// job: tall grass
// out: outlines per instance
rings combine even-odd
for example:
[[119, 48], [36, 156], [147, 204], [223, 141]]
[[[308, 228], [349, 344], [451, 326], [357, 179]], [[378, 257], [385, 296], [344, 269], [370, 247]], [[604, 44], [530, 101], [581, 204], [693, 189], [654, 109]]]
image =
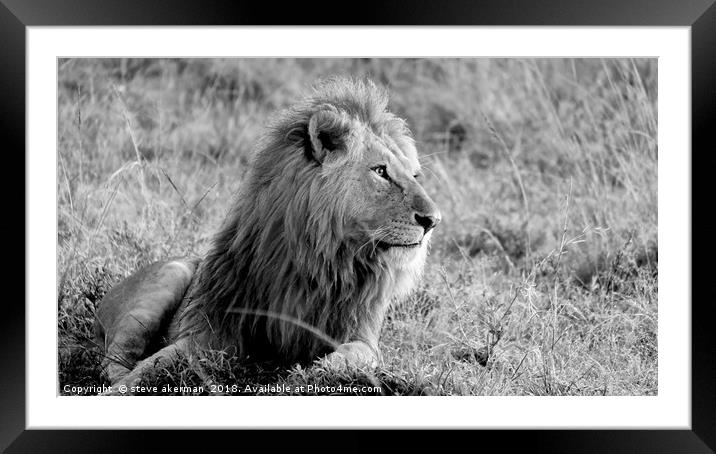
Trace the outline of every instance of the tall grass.
[[[165, 257], [203, 254], [243, 177], [253, 147], [270, 113], [294, 102], [318, 78], [336, 74], [369, 77], [391, 89], [391, 109], [406, 118], [416, 138], [426, 175], [425, 187], [441, 207], [444, 221], [436, 231], [424, 281], [414, 295], [391, 310], [381, 340], [386, 364], [372, 374], [335, 374], [318, 367], [262, 375], [228, 359], [209, 363], [215, 374], [258, 383], [317, 381], [323, 383], [381, 382], [386, 393], [487, 394], [622, 394], [637, 395], [657, 393], [657, 68], [656, 59], [332, 59], [123, 60], [97, 59], [59, 61], [58, 187], [58, 288], [61, 382], [73, 384], [98, 381], [98, 350], [90, 341], [94, 307], [109, 287], [140, 266]], [[198, 380], [187, 365], [159, 380], [188, 384]]]

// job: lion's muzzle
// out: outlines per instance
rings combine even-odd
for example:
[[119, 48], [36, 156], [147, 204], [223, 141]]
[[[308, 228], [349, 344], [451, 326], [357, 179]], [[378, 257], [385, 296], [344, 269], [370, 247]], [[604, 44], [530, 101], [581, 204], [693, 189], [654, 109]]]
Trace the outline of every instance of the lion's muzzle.
[[441, 214], [436, 204], [427, 194], [421, 185], [417, 184], [413, 188], [414, 193], [412, 199], [412, 209], [415, 211], [414, 218], [418, 225], [424, 229], [425, 234], [437, 226], [441, 220]]

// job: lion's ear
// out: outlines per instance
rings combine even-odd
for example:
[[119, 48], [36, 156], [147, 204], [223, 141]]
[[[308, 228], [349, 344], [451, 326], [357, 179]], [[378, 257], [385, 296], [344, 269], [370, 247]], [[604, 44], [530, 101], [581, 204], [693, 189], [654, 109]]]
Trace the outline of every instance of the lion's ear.
[[310, 154], [312, 158], [321, 163], [329, 153], [344, 147], [344, 140], [348, 130], [347, 121], [342, 115], [332, 110], [320, 110], [312, 115], [308, 124], [308, 133], [310, 141]]

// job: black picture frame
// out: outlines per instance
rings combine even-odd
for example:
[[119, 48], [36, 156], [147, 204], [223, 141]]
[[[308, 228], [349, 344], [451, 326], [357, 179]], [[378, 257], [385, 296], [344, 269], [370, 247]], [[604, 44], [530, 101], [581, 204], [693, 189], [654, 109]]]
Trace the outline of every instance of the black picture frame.
[[[513, 0], [421, 2], [362, 0], [349, 10], [337, 2], [298, 2], [279, 6], [269, 2], [194, 0], [143, 2], [136, 0], [0, 0], [0, 118], [6, 165], [12, 175], [2, 179], [5, 213], [23, 214], [23, 221], [3, 222], [1, 228], [6, 238], [26, 237], [25, 199], [16, 195], [19, 187], [25, 188], [24, 173], [16, 169], [25, 168], [25, 78], [26, 26], [143, 25], [449, 25], [650, 26], [687, 26], [691, 28], [692, 100], [692, 158], [699, 156], [700, 166], [692, 166], [693, 171], [709, 171], [704, 159], [712, 153], [711, 132], [716, 100], [716, 7], [713, 0], [665, 1], [613, 0], [603, 1], [571, 0], [547, 1]], [[692, 299], [692, 373], [691, 430], [577, 430], [517, 431], [506, 434], [499, 431], [461, 432], [468, 446], [486, 449], [492, 445], [513, 448], [522, 444], [526, 449], [556, 452], [712, 452], [716, 449], [716, 337], [712, 328], [713, 312], [711, 298]], [[140, 452], [154, 448], [146, 440], [156, 437], [166, 449], [172, 444], [188, 448], [205, 449], [216, 443], [231, 443], [236, 437], [245, 447], [247, 434], [226, 431], [205, 435], [184, 431], [159, 432], [74, 430], [64, 431], [25, 430], [25, 307], [6, 292], [0, 326], [2, 351], [0, 371], [0, 448], [9, 452]], [[319, 441], [316, 434], [292, 432], [279, 436], [258, 433], [264, 446], [287, 449], [313, 445], [336, 446]], [[372, 448], [377, 443], [373, 437], [361, 432], [334, 431], [329, 434], [345, 449], [361, 452]], [[697, 268], [692, 260], [692, 281], [709, 282], [707, 267]], [[706, 181], [692, 173], [692, 195], [708, 194], [708, 189], [693, 184]], [[427, 446], [424, 433], [412, 432], [401, 439]], [[438, 446], [458, 446], [453, 436], [433, 437]], [[13, 259], [14, 274], [27, 270]], [[19, 281], [6, 274], [6, 286]], [[709, 214], [692, 214], [692, 222]], [[25, 257], [19, 250], [13, 257]], [[54, 101], [48, 99], [48, 108], [52, 108]], [[25, 300], [24, 288], [19, 292]]]

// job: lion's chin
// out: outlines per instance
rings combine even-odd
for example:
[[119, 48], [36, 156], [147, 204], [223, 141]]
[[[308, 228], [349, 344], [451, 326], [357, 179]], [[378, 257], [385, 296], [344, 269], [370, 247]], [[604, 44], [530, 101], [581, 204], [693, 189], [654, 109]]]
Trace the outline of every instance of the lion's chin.
[[392, 296], [400, 299], [408, 295], [414, 288], [416, 283], [422, 274], [426, 259], [428, 245], [427, 241], [423, 240], [417, 245], [410, 247], [392, 247], [382, 252], [383, 259], [386, 264], [392, 271], [391, 275], [393, 280], [391, 288]]
[[385, 261], [398, 268], [410, 271], [417, 271], [422, 270], [427, 253], [427, 246], [430, 238], [423, 238], [420, 242], [407, 244], [393, 245], [383, 248], [383, 256]]

